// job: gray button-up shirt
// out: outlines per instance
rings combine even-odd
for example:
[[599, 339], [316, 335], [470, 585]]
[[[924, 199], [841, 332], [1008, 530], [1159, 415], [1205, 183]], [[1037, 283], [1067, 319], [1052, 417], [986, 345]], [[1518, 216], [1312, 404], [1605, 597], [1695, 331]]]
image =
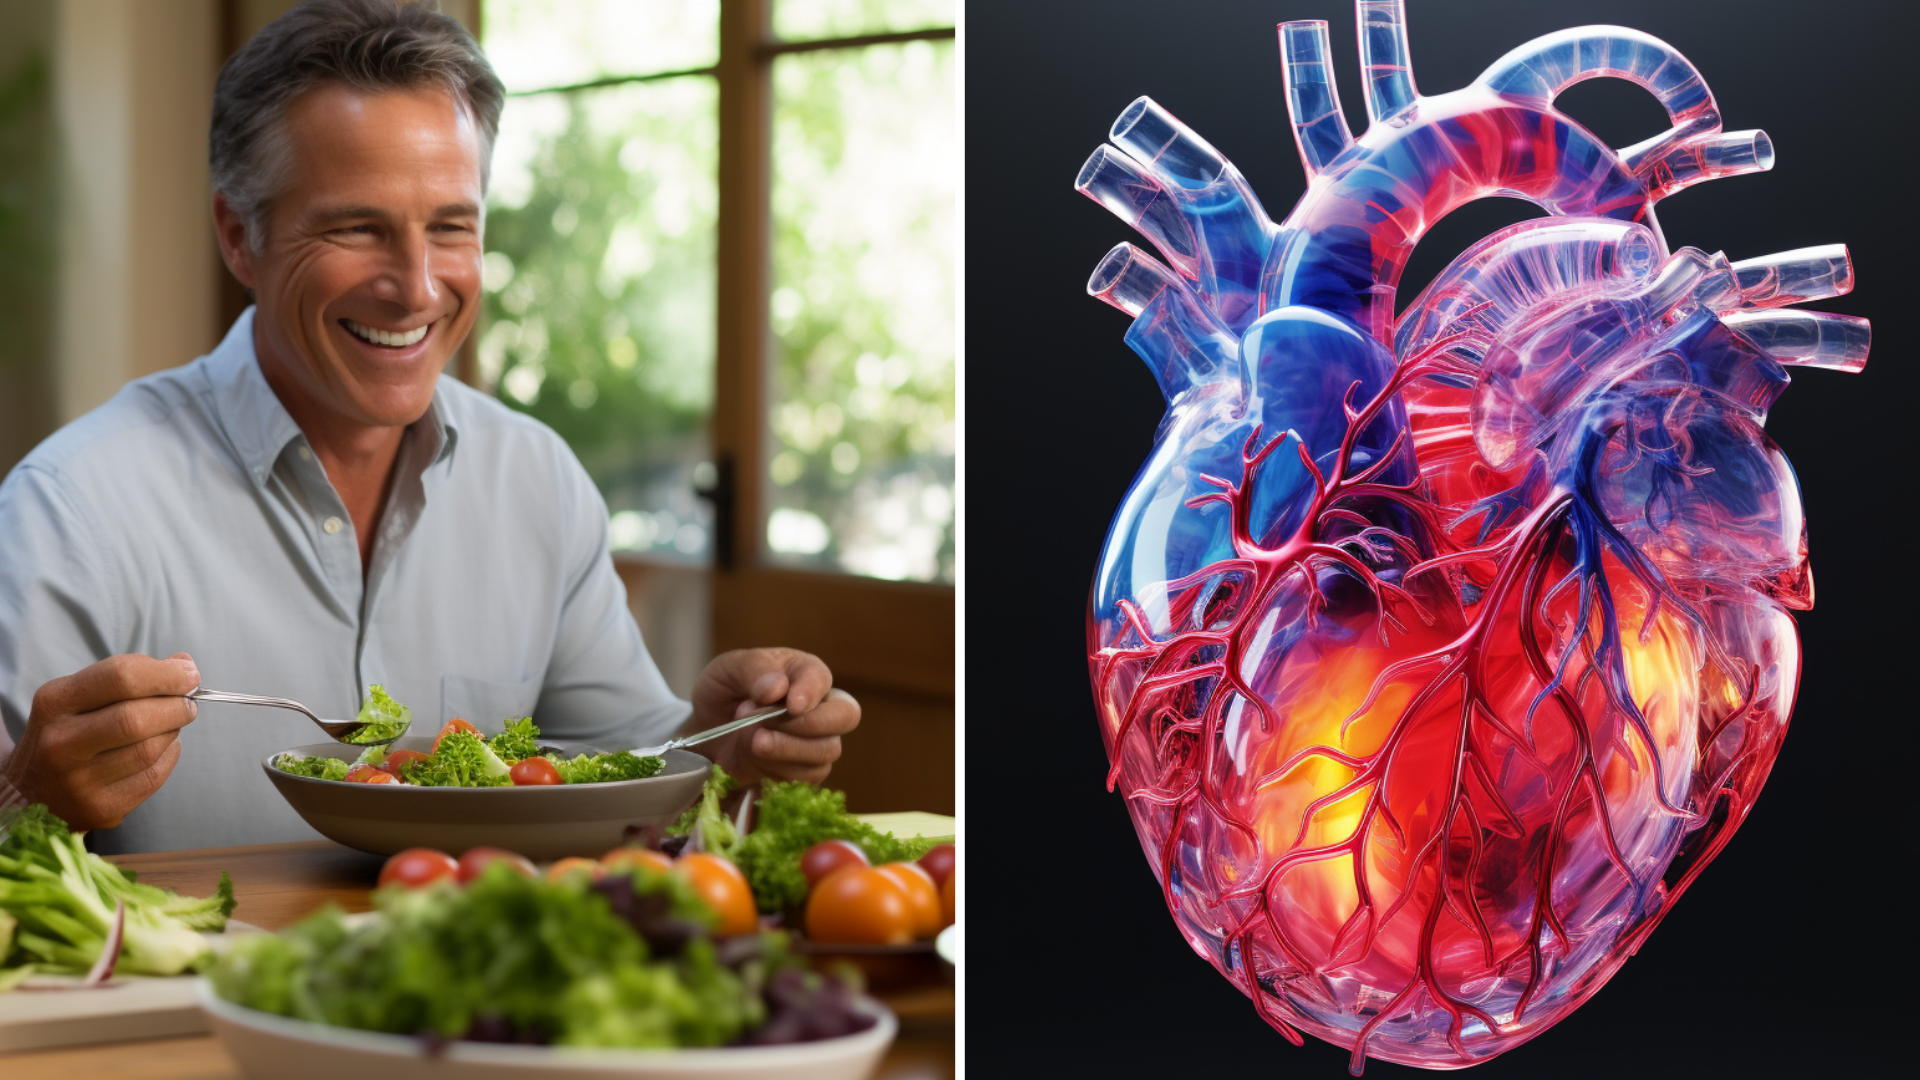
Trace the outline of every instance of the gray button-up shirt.
[[[330, 719], [353, 716], [368, 684], [382, 684], [412, 711], [417, 734], [458, 715], [490, 734], [512, 719], [532, 714], [545, 734], [614, 748], [662, 741], [691, 711], [669, 691], [643, 643], [609, 554], [606, 507], [577, 459], [551, 430], [444, 376], [427, 415], [408, 428], [365, 580], [353, 523], [305, 438], [258, 370], [249, 309], [212, 354], [137, 382], [38, 446], [0, 485], [0, 747], [20, 738], [37, 687], [115, 653], [191, 653], [208, 687], [294, 698]], [[168, 783], [117, 827], [97, 834], [101, 850], [116, 852], [282, 842], [317, 837], [274, 792], [259, 763], [277, 750], [326, 740], [303, 716], [277, 710], [202, 702], [199, 717], [182, 732], [182, 755]]]

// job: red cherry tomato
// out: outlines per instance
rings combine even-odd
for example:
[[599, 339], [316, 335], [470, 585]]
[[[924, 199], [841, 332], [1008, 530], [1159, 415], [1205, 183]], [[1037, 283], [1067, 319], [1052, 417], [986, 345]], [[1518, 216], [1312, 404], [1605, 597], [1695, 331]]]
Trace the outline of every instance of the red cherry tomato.
[[437, 734], [433, 747], [437, 751], [441, 741], [448, 735], [455, 732], [465, 732], [470, 734], [479, 735], [478, 729], [472, 724], [460, 718], [455, 718], [448, 721]]
[[371, 783], [392, 782], [395, 778], [381, 769], [369, 764], [356, 763], [349, 768], [344, 778], [345, 782], [364, 783]]
[[818, 842], [801, 855], [800, 867], [810, 890], [831, 873], [844, 867], [868, 865], [868, 858], [860, 847], [847, 840], [834, 839]]
[[389, 772], [377, 768], [372, 774], [364, 778], [363, 782], [370, 784], [398, 784], [402, 782]]
[[557, 767], [545, 757], [535, 756], [522, 759], [510, 767], [509, 778], [514, 785], [554, 785], [564, 783], [563, 779]]
[[466, 884], [478, 876], [489, 866], [497, 862], [505, 863], [524, 876], [530, 878], [538, 876], [531, 862], [519, 854], [493, 847], [476, 847], [465, 852], [458, 861], [458, 879], [461, 884]]
[[957, 874], [950, 874], [941, 887], [941, 898], [944, 922], [943, 927], [952, 925], [956, 921], [957, 913], [956, 888]]
[[652, 871], [662, 873], [669, 872], [673, 865], [672, 859], [660, 852], [644, 848], [622, 847], [609, 852], [599, 861], [608, 872], [629, 873], [636, 867], [644, 867]]
[[750, 887], [743, 873], [729, 860], [707, 853], [695, 853], [683, 856], [674, 862], [673, 870], [684, 877], [698, 895], [720, 916], [716, 934], [723, 937], [752, 933], [758, 929], [757, 911]]
[[384, 768], [397, 778], [404, 779], [404, 773], [406, 768], [414, 763], [425, 759], [428, 755], [422, 752], [407, 750], [396, 750], [388, 753]]
[[928, 851], [918, 862], [933, 878], [936, 884], [943, 884], [951, 874], [956, 861], [956, 852], [953, 844], [941, 844]]
[[575, 874], [583, 874], [596, 879], [605, 876], [606, 871], [601, 864], [591, 859], [579, 857], [568, 857], [557, 861], [548, 868], [544, 877], [550, 881], [557, 881]]
[[441, 879], [456, 877], [459, 866], [452, 857], [438, 850], [423, 848], [411, 848], [398, 853], [389, 858], [381, 870], [378, 880], [379, 887], [397, 884], [410, 888], [417, 888]]
[[936, 935], [945, 924], [943, 920], [943, 908], [938, 887], [929, 873], [915, 862], [896, 862], [875, 868], [899, 884], [907, 897], [913, 922], [913, 936], [917, 938], [930, 938]]
[[807, 904], [805, 918], [807, 935], [817, 943], [903, 945], [913, 941], [915, 925], [911, 902], [905, 889], [888, 874], [869, 866], [847, 866], [827, 876], [813, 890]]

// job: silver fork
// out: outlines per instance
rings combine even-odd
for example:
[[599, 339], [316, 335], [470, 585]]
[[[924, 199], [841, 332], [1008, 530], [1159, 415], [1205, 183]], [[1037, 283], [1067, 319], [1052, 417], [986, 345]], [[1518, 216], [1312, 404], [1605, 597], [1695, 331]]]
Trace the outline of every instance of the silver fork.
[[657, 746], [638, 749], [631, 752], [637, 757], [659, 757], [672, 750], [684, 748], [722, 737], [771, 719], [787, 714], [788, 710], [785, 706], [778, 706], [688, 735], [673, 739]]
[[212, 690], [202, 687], [189, 692], [186, 697], [193, 700], [232, 703], [279, 708], [298, 712], [306, 716], [336, 741], [359, 746], [371, 746], [387, 744], [406, 734], [406, 728], [392, 737], [362, 740], [354, 737], [372, 725], [355, 720], [349, 721], [325, 720], [300, 703], [289, 699], [242, 694]]

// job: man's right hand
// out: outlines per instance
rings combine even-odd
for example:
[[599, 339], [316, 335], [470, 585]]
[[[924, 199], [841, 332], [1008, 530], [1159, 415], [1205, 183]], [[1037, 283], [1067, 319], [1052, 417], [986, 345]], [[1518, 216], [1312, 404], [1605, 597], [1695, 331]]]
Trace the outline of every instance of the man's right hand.
[[185, 652], [164, 660], [133, 654], [110, 657], [74, 674], [48, 682], [35, 693], [27, 726], [5, 767], [7, 779], [30, 800], [44, 803], [75, 830], [114, 827], [135, 807], [147, 799], [167, 780], [180, 756], [178, 731], [197, 716], [197, 703], [183, 696], [200, 685], [197, 668]]

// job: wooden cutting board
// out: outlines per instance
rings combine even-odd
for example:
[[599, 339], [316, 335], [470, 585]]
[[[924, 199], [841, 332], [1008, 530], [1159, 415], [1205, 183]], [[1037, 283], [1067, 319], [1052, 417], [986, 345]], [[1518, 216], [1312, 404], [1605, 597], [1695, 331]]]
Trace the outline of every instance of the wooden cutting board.
[[853, 815], [859, 820], [883, 832], [890, 833], [901, 840], [918, 837], [952, 839], [956, 833], [957, 823], [955, 817], [916, 811], [864, 814]]
[[[89, 990], [71, 989], [36, 990], [23, 987], [0, 995], [0, 1054], [37, 1049], [201, 1033], [210, 1030], [194, 1001], [194, 975], [173, 977], [117, 976], [106, 986]], [[78, 976], [38, 976], [27, 979], [27, 986], [78, 985]], [[258, 927], [230, 920], [227, 935], [260, 931]], [[208, 935], [217, 945], [226, 935]]]

